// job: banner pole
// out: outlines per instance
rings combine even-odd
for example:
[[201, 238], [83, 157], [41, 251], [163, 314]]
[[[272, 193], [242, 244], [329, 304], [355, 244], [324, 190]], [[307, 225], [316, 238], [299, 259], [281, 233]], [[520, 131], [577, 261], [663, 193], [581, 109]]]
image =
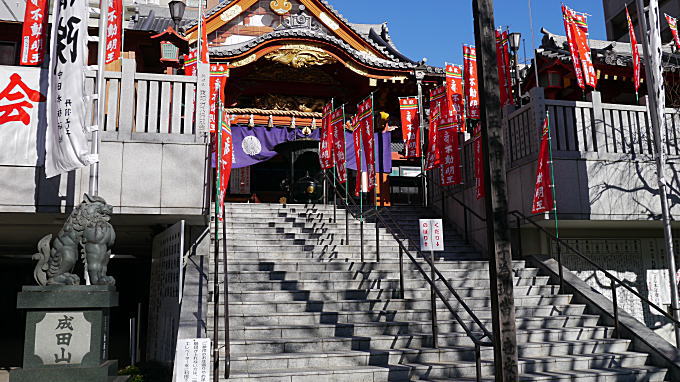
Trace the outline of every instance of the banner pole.
[[427, 201], [428, 197], [427, 192], [427, 179], [425, 171], [425, 144], [425, 127], [423, 98], [422, 83], [422, 78], [418, 78], [418, 74], [416, 74], [418, 96], [418, 103], [420, 138], [420, 159], [421, 165], [422, 187], [421, 186], [422, 194], [422, 201], [423, 206], [427, 206]]
[[[97, 120], [96, 119], [97, 127], [92, 131], [91, 142], [91, 154], [98, 156], [100, 144], [99, 131], [104, 128], [105, 122], [105, 86], [106, 82], [105, 75], [105, 62], [106, 52], [108, 8], [108, 1], [100, 0], [100, 13], [98, 23], [98, 43], [97, 66], [97, 106], [96, 110]], [[89, 187], [88, 191], [90, 195], [97, 196], [99, 192], [99, 161], [90, 165], [89, 183]]]
[[220, 249], [219, 244], [219, 219], [220, 197], [221, 167], [221, 135], [222, 111], [220, 95], [218, 95], [217, 103], [218, 111], [218, 123], [216, 129], [216, 148], [215, 163], [216, 171], [214, 209], [215, 216], [214, 220], [215, 226], [215, 241], [213, 258], [215, 271], [213, 283], [213, 297], [215, 306], [215, 310], [213, 326], [213, 382], [219, 382], [219, 291], [218, 272], [219, 270], [218, 261]]

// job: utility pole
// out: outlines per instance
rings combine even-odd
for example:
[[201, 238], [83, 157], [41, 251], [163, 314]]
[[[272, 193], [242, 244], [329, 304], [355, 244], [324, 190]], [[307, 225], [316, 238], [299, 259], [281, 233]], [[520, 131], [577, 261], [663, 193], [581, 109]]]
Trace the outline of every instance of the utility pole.
[[[676, 272], [670, 216], [667, 194], [667, 187], [665, 173], [665, 166], [666, 162], [664, 149], [665, 125], [665, 88], [663, 75], [659, 9], [657, 0], [650, 0], [648, 9], [647, 18], [642, 0], [637, 0], [638, 20], [642, 31], [642, 35], [648, 94], [648, 107], [652, 124], [656, 155], [657, 179], [661, 204], [665, 243], [665, 251], [667, 259], [671, 296], [672, 315], [676, 320], [680, 320], [680, 313], [678, 309], [678, 288], [676, 280]], [[680, 328], [674, 325], [676, 346], [680, 346]]]
[[494, 350], [495, 376], [496, 381], [510, 382], [518, 380], [518, 364], [512, 262], [506, 190], [506, 175], [501, 123], [500, 91], [498, 85], [498, 78], [493, 0], [472, 0], [475, 30], [475, 40], [477, 55], [478, 82], [480, 87], [481, 117], [481, 136], [484, 155], [486, 228], [489, 258], [490, 289]]

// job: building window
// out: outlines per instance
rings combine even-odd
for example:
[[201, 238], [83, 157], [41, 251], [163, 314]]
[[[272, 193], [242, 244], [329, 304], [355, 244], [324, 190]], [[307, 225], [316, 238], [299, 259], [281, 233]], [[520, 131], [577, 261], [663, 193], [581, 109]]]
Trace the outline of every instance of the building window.
[[17, 44], [13, 42], [4, 41], [0, 41], [0, 65], [17, 65]]

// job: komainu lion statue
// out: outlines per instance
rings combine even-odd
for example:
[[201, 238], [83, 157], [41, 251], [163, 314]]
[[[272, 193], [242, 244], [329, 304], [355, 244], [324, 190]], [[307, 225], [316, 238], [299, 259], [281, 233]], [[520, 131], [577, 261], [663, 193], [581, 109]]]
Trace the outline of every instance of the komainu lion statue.
[[38, 253], [33, 255], [33, 259], [38, 261], [34, 273], [34, 278], [39, 285], [59, 284], [66, 285], [80, 285], [80, 279], [78, 275], [71, 273], [78, 259], [79, 247], [82, 246], [82, 255], [87, 265], [87, 271], [92, 285], [115, 285], [115, 278], [106, 275], [112, 245], [115, 240], [115, 232], [113, 226], [109, 223], [112, 207], [101, 197], [85, 194], [83, 202], [71, 213], [61, 230], [53, 240], [51, 234], [46, 235], [38, 243]]

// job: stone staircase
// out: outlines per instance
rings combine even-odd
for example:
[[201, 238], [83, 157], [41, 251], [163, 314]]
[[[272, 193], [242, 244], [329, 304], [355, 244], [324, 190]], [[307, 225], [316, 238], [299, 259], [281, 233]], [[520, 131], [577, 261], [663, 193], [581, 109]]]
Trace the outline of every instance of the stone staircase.
[[[396, 241], [385, 228], [379, 227], [380, 262], [375, 262], [375, 223], [364, 223], [365, 262], [360, 262], [359, 223], [350, 216], [350, 244], [345, 243], [345, 210], [337, 210], [337, 223], [332, 222], [332, 206], [317, 205], [229, 204], [226, 210], [228, 257], [231, 369], [231, 381], [406, 381], [413, 380], [460, 381], [475, 380], [475, 360], [473, 343], [442, 303], [437, 301], [439, 331], [438, 348], [432, 347], [429, 286], [408, 258], [404, 256], [405, 297], [400, 299], [398, 249]], [[518, 261], [513, 264], [515, 275], [515, 295], [521, 380], [536, 381], [663, 381], [666, 369], [647, 365], [647, 354], [628, 351], [630, 341], [612, 338], [613, 328], [599, 325], [599, 316], [585, 314], [585, 306], [571, 303], [571, 295], [558, 294], [558, 286], [550, 284], [548, 277]], [[436, 255], [437, 267], [486, 327], [491, 331], [488, 264], [448, 226], [445, 232], [446, 251]], [[390, 210], [406, 236], [417, 238], [417, 218], [436, 217], [427, 209], [404, 207]], [[493, 380], [493, 348], [482, 347], [482, 380]], [[475, 331], [481, 333], [452, 296], [449, 301], [460, 316]], [[212, 286], [214, 257], [211, 251], [210, 277]], [[222, 348], [219, 372], [223, 374], [224, 352]], [[208, 323], [212, 325], [213, 307], [210, 303]], [[422, 268], [429, 272], [425, 259], [418, 258]], [[220, 346], [224, 346], [224, 331], [220, 329]], [[449, 297], [449, 291], [439, 282], [440, 290]], [[224, 268], [218, 258], [220, 274]]]

